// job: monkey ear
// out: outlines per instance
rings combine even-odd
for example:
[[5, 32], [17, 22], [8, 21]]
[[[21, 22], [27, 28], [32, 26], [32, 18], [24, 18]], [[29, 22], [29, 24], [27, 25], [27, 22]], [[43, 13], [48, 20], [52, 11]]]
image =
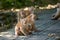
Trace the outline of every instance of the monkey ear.
[[32, 13], [34, 13], [34, 7], [29, 7], [29, 9], [28, 10]]

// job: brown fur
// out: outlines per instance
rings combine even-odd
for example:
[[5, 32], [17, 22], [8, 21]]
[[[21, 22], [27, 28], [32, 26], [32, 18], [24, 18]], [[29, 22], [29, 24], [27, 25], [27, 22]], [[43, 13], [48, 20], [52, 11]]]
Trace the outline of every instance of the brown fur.
[[[28, 29], [29, 31], [36, 31], [35, 24], [34, 22], [35, 22], [35, 15], [30, 15], [26, 17], [26, 25], [30, 25], [28, 26], [29, 29]], [[34, 17], [33, 16], [34, 16]], [[30, 27], [29, 26], [30, 26]]]
[[[35, 23], [36, 16], [31, 12], [31, 8], [30, 10], [24, 10], [20, 12], [21, 17], [22, 17], [24, 18], [20, 19], [20, 22], [19, 20], [15, 27], [15, 35], [20, 36], [18, 35], [22, 35], [22, 34], [26, 36], [26, 35], [30, 35], [28, 34], [32, 32], [32, 31], [36, 31], [35, 25], [34, 21]], [[24, 14], [25, 14], [25, 15], [24, 16]]]
[[[25, 18], [26, 20], [23, 19], [23, 24], [21, 22], [19, 22], [16, 24], [16, 27], [15, 27], [15, 33], [16, 35], [19, 35], [19, 34], [21, 35], [24, 34], [24, 35], [27, 35], [33, 31], [36, 31], [35, 24], [34, 24], [34, 20], [32, 20], [32, 17], [31, 17], [32, 15], [30, 15]], [[23, 33], [21, 34], [21, 33]], [[25, 22], [25, 23], [24, 23]], [[25, 24], [25, 25], [24, 25]], [[30, 25], [29, 25], [30, 24]]]
[[15, 35], [19, 36], [20, 35], [25, 34], [23, 35], [28, 35], [27, 31], [28, 33], [28, 31], [25, 26], [24, 28], [21, 22], [20, 22], [18, 23], [17, 24], [15, 28]]

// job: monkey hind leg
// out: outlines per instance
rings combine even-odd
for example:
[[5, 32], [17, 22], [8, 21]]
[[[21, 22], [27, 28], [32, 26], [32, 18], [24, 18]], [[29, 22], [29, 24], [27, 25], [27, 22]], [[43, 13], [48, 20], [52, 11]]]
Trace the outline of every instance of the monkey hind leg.
[[52, 16], [52, 20], [56, 20], [60, 17], [60, 13], [56, 13], [56, 14]]

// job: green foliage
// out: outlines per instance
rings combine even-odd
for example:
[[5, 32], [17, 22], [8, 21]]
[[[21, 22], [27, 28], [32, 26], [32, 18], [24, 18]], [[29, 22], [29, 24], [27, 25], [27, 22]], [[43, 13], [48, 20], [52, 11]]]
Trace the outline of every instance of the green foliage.
[[17, 8], [19, 8], [27, 6], [35, 6], [33, 5], [45, 6], [49, 4], [57, 4], [55, 3], [60, 2], [60, 0], [34, 0], [34, 2], [33, 2], [30, 0], [0, 0], [0, 9], [11, 9], [12, 7]]
[[7, 12], [9, 13], [2, 13], [2, 16], [0, 16], [1, 17], [3, 18], [0, 18], [0, 21], [4, 23], [4, 25], [7, 25], [12, 23], [12, 24], [16, 22], [15, 19], [16, 21], [16, 14], [11, 12]]

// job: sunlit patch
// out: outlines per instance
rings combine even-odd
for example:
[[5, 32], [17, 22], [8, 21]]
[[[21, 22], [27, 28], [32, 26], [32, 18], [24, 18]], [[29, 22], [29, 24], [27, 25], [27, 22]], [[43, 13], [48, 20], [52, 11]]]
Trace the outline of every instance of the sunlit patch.
[[30, 9], [27, 7], [23, 9], [25, 10], [25, 11]]

